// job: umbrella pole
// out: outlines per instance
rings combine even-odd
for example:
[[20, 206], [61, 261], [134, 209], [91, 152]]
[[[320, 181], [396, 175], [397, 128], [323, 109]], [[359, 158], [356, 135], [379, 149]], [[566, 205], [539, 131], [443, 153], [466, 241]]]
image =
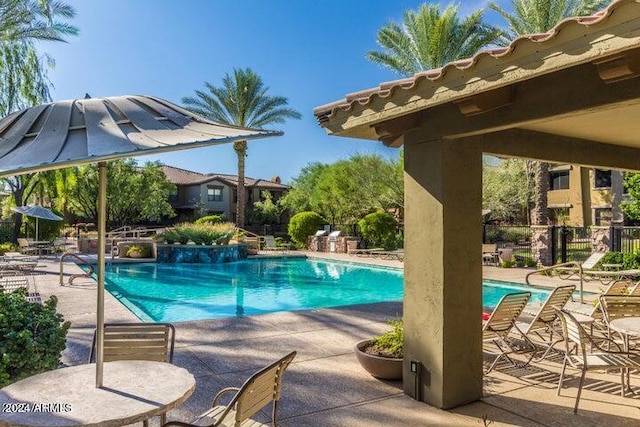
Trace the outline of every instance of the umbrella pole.
[[98, 238], [97, 251], [98, 261], [97, 270], [98, 274], [97, 293], [97, 303], [96, 344], [96, 388], [102, 387], [103, 383], [104, 329], [104, 297], [105, 271], [105, 258], [106, 212], [106, 193], [107, 175], [106, 162], [98, 162], [99, 174], [98, 213]]

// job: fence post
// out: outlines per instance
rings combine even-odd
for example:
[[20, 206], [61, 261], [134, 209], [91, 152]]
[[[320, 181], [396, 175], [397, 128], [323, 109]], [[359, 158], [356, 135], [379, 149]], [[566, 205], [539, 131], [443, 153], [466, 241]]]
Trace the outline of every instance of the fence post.
[[482, 233], [482, 244], [487, 243], [486, 240], [486, 224], [487, 223], [483, 224]]
[[566, 264], [567, 260], [567, 247], [569, 230], [565, 225], [561, 226], [561, 243], [560, 247], [561, 253], [561, 262]]

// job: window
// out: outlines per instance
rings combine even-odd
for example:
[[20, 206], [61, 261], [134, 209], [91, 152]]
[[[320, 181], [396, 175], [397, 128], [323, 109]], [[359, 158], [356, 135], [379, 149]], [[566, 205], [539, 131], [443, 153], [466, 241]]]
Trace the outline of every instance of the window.
[[207, 200], [210, 202], [221, 202], [222, 200], [222, 194], [223, 188], [221, 187], [208, 187], [207, 190]]
[[550, 172], [550, 190], [569, 189], [569, 171], [561, 171], [557, 172]]
[[611, 208], [595, 208], [594, 211], [594, 220], [596, 226], [602, 226], [611, 225], [612, 216], [612, 212]]
[[611, 188], [611, 170], [603, 170], [595, 169], [595, 177], [594, 188]]
[[169, 202], [178, 202], [178, 190], [176, 187], [175, 189], [171, 194], [170, 192], [169, 199], [168, 197]]

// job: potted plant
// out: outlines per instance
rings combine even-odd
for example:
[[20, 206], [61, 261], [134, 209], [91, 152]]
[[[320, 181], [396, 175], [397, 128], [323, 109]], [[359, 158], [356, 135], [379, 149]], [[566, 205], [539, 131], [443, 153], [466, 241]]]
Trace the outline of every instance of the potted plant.
[[380, 379], [399, 380], [402, 378], [403, 347], [404, 335], [402, 319], [391, 319], [387, 322], [391, 325], [391, 329], [379, 336], [356, 343], [354, 350], [359, 363], [373, 376]]

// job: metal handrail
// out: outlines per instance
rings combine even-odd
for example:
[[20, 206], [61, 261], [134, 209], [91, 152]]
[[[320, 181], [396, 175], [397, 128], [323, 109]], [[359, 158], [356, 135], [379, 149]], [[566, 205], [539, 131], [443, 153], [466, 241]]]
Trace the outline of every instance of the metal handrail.
[[531, 285], [529, 277], [535, 274], [539, 274], [548, 271], [552, 271], [559, 267], [563, 267], [572, 266], [577, 267], [580, 284], [579, 290], [580, 294], [580, 303], [584, 303], [583, 292], [583, 269], [581, 263], [575, 261], [566, 262], [547, 267], [545, 267], [529, 273], [525, 277], [525, 281], [527, 285]]
[[93, 265], [73, 252], [66, 252], [61, 256], [60, 261], [60, 275], [59, 282], [62, 287], [64, 284], [64, 277], [63, 270], [64, 266], [63, 262], [65, 258], [72, 257], [89, 267], [89, 271], [81, 274], [74, 274], [70, 276], [69, 280], [69, 284], [72, 284], [73, 280], [80, 277], [85, 277], [90, 278], [94, 274], [94, 270]]

